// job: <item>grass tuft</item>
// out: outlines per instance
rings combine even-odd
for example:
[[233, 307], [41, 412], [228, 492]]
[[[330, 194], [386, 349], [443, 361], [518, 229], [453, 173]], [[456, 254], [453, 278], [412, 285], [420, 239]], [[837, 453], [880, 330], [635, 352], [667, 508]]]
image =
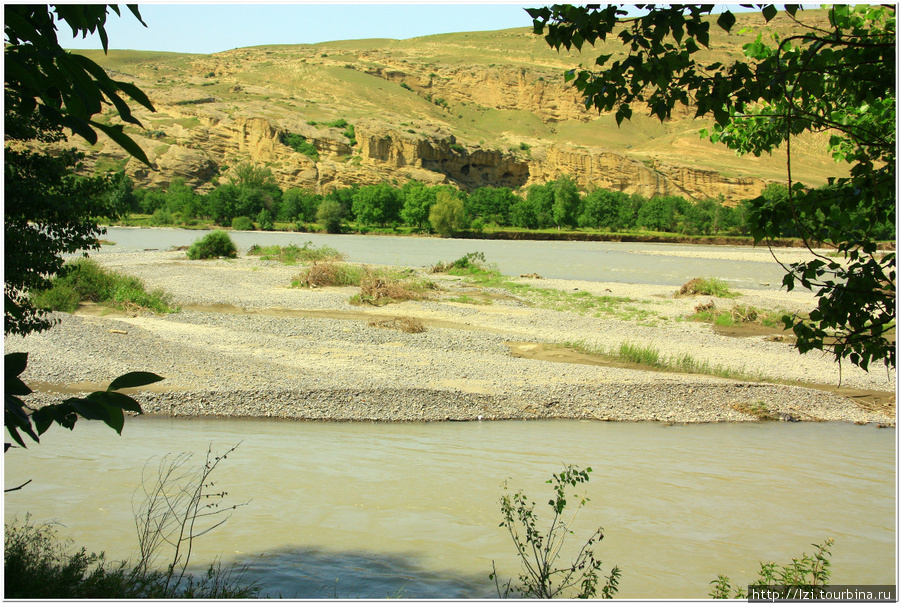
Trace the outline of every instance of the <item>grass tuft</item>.
[[88, 258], [79, 258], [67, 264], [58, 276], [51, 279], [51, 289], [32, 293], [32, 298], [36, 307], [63, 312], [74, 312], [84, 300], [124, 310], [145, 310], [159, 314], [176, 312], [179, 308], [171, 306], [171, 297], [160, 288], [147, 292], [142, 281], [136, 277], [120, 274], [103, 268], [95, 260]]
[[724, 327], [729, 327], [742, 324], [755, 324], [772, 328], [783, 327], [782, 317], [785, 312], [771, 312], [747, 305], [737, 305], [728, 310], [720, 309], [711, 301], [704, 304], [698, 304], [695, 308], [695, 313], [691, 316], [691, 320], [710, 323]]
[[735, 297], [739, 294], [730, 290], [728, 284], [721, 280], [716, 278], [695, 278], [684, 284], [675, 296], [678, 297], [693, 295], [705, 295], [723, 298], [731, 298]]
[[292, 284], [296, 287], [309, 287], [313, 288], [329, 286], [341, 287], [348, 286], [359, 286], [366, 272], [365, 268], [357, 265], [334, 261], [325, 261], [323, 262], [314, 262], [300, 273]]
[[284, 247], [276, 245], [262, 247], [258, 245], [253, 245], [246, 254], [258, 256], [263, 260], [276, 260], [287, 265], [293, 265], [299, 262], [309, 262], [342, 261], [346, 260], [346, 255], [329, 246], [325, 245], [318, 247], [313, 246], [310, 240], [301, 247], [294, 245], [289, 245]]

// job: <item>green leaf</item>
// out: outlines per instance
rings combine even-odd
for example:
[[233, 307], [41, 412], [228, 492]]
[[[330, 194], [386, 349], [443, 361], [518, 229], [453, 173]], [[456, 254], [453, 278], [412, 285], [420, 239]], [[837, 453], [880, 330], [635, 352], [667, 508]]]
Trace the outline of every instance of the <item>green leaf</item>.
[[763, 8], [762, 13], [767, 23], [776, 16], [778, 11], [776, 5], [767, 5]]
[[129, 396], [113, 391], [105, 392], [93, 392], [86, 397], [92, 400], [98, 402], [107, 406], [130, 411], [142, 414], [142, 410], [138, 402]]
[[109, 417], [109, 412], [103, 404], [89, 399], [84, 399], [70, 398], [64, 402], [69, 405], [79, 414], [89, 420], [101, 420], [108, 423]]
[[735, 23], [736, 19], [734, 15], [729, 11], [727, 10], [720, 14], [717, 20], [717, 25], [722, 29], [729, 32]]
[[111, 383], [107, 389], [110, 392], [121, 389], [140, 387], [164, 380], [165, 378], [150, 372], [142, 372], [141, 371], [128, 373], [117, 378]]
[[19, 376], [25, 369], [27, 365], [27, 359], [28, 353], [10, 353], [5, 355], [5, 377], [7, 378]]
[[102, 131], [131, 155], [147, 165], [152, 167], [145, 153], [137, 143], [123, 132], [123, 128], [121, 125], [109, 126], [91, 120], [90, 125]]

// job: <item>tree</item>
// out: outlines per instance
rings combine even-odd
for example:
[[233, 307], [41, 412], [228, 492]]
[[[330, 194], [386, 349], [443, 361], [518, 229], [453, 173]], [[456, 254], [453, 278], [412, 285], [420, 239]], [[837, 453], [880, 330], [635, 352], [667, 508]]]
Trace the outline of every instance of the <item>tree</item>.
[[384, 226], [391, 222], [399, 221], [402, 202], [396, 190], [386, 182], [376, 185], [363, 187], [353, 196], [353, 210], [359, 223], [368, 225], [375, 224]]
[[463, 200], [444, 189], [437, 192], [437, 200], [430, 210], [429, 219], [435, 231], [439, 233], [443, 237], [450, 237], [457, 231], [466, 227], [466, 218]]
[[[813, 260], [785, 265], [784, 285], [789, 291], [798, 284], [816, 293], [818, 305], [807, 320], [786, 316], [785, 325], [794, 329], [799, 352], [827, 348], [838, 361], [846, 358], [867, 371], [870, 361], [882, 361], [889, 367], [895, 367], [895, 349], [886, 336], [895, 328], [895, 252], [879, 253], [876, 237], [895, 216], [896, 115], [895, 110], [895, 6], [837, 6], [828, 9], [828, 27], [812, 26], [798, 17], [800, 6], [755, 5], [768, 22], [780, 14], [795, 27], [795, 33], [767, 44], [761, 35], [744, 46], [744, 59], [729, 64], [700, 62], [700, 46], [709, 47], [712, 5], [639, 5], [644, 15], [630, 18], [621, 7], [555, 5], [528, 11], [534, 20], [534, 30], [556, 49], [604, 42], [613, 34], [624, 46], [625, 58], [611, 61], [614, 53], [599, 55], [593, 68], [571, 69], [565, 76], [583, 96], [587, 107], [614, 112], [617, 124], [632, 117], [634, 106], [644, 106], [661, 120], [669, 119], [676, 104], [693, 107], [697, 118], [711, 114], [715, 125], [703, 134], [739, 153], [761, 154], [785, 146], [788, 200], [778, 204], [755, 199], [748, 215], [750, 233], [758, 244], [784, 235], [786, 224], [797, 228], [806, 246], [817, 255]], [[832, 179], [827, 190], [810, 190], [795, 178], [791, 163], [791, 140], [805, 132], [823, 132], [833, 159], [850, 164], [850, 177]], [[727, 9], [715, 18], [718, 27], [730, 32], [737, 18]], [[822, 244], [832, 247], [846, 262], [813, 251]]]
[[436, 191], [434, 187], [429, 187], [423, 183], [416, 181], [406, 182], [401, 189], [401, 196], [403, 200], [403, 206], [400, 215], [404, 222], [417, 228], [422, 230], [428, 222], [430, 210], [436, 202]]
[[[135, 85], [112, 80], [96, 63], [84, 57], [66, 52], [57, 43], [55, 21], [69, 25], [75, 34], [99, 33], [105, 52], [107, 39], [104, 25], [108, 8], [119, 14], [117, 6], [94, 5], [4, 5], [5, 73], [4, 105], [6, 134], [4, 175], [5, 179], [4, 233], [7, 241], [16, 243], [5, 248], [5, 333], [26, 334], [48, 328], [53, 324], [27, 300], [29, 291], [46, 287], [50, 278], [63, 267], [62, 254], [100, 247], [96, 237], [104, 232], [96, 223], [96, 216], [116, 216], [119, 211], [107, 178], [79, 178], [74, 174], [80, 156], [71, 148], [52, 153], [35, 151], [24, 143], [50, 144], [65, 141], [64, 127], [94, 144], [99, 129], [133, 156], [148, 164], [147, 157], [137, 144], [125, 134], [123, 124], [105, 125], [91, 119], [111, 102], [122, 121], [140, 126], [120, 92], [153, 112], [151, 101]], [[142, 412], [136, 401], [115, 390], [148, 384], [162, 379], [150, 373], [130, 373], [118, 378], [104, 391], [31, 410], [21, 398], [32, 392], [19, 377], [27, 365], [27, 354], [5, 355], [5, 425], [12, 439], [24, 448], [21, 432], [35, 440], [54, 423], [72, 430], [78, 417], [101, 420], [121, 433], [125, 411]], [[141, 21], [137, 6], [129, 6], [132, 13]]]
[[333, 200], [325, 200], [319, 205], [316, 216], [318, 221], [322, 222], [325, 227], [327, 233], [332, 234], [337, 234], [341, 232], [342, 224], [345, 212], [344, 206], [340, 202]]
[[582, 201], [581, 212], [578, 218], [578, 225], [584, 228], [614, 228], [616, 224], [620, 206], [629, 195], [621, 192], [598, 189], [588, 194]]
[[510, 222], [510, 215], [511, 209], [520, 199], [507, 187], [480, 187], [471, 193], [467, 199], [466, 208], [468, 214], [473, 217], [478, 217], [501, 226], [508, 226]]
[[[140, 125], [119, 93], [123, 93], [153, 111], [151, 102], [135, 85], [111, 80], [97, 64], [84, 57], [65, 52], [58, 44], [54, 19], [68, 24], [77, 35], [97, 31], [106, 50], [107, 40], [104, 27], [107, 10], [106, 5], [59, 5], [52, 8], [48, 5], [5, 5], [5, 162], [5, 188], [4, 225], [5, 241], [16, 241], [14, 248], [7, 247], [5, 261], [5, 332], [24, 334], [49, 328], [52, 323], [28, 301], [27, 291], [45, 288], [64, 263], [60, 254], [99, 248], [96, 238], [104, 232], [96, 223], [96, 216], [117, 217], [119, 210], [106, 194], [108, 178], [79, 178], [73, 173], [81, 157], [72, 148], [54, 155], [35, 151], [24, 143], [54, 144], [65, 141], [64, 127], [94, 144], [97, 140], [96, 127], [146, 164], [147, 158], [136, 143], [123, 133], [123, 125], [110, 126], [92, 120], [105, 103], [113, 103], [123, 121]], [[137, 7], [129, 8], [140, 21]]]
[[573, 180], [567, 176], [563, 176], [553, 183], [553, 198], [552, 213], [554, 221], [558, 227], [564, 226], [572, 228], [576, 225], [581, 203], [581, 199], [578, 190], [577, 186]]

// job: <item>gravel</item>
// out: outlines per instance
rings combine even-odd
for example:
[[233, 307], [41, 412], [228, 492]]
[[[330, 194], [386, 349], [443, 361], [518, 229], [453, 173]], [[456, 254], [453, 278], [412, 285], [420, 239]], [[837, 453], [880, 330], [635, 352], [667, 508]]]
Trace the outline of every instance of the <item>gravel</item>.
[[[145, 411], [180, 416], [211, 415], [347, 421], [421, 421], [567, 418], [624, 421], [712, 422], [758, 420], [734, 407], [762, 406], [784, 419], [894, 423], [894, 417], [865, 410], [845, 398], [820, 390], [689, 375], [513, 357], [508, 342], [551, 343], [580, 341], [589, 346], [613, 349], [623, 342], [651, 345], [670, 358], [688, 354], [697, 361], [780, 379], [892, 391], [893, 376], [844, 367], [842, 375], [830, 359], [797, 353], [792, 347], [755, 337], [738, 339], [718, 335], [708, 325], [680, 320], [705, 298], [674, 299], [672, 287], [521, 279], [533, 286], [632, 298], [626, 305], [646, 311], [637, 321], [622, 314], [596, 316], [532, 307], [517, 299], [499, 299], [491, 305], [470, 305], [434, 300], [368, 308], [349, 304], [355, 288], [295, 289], [289, 285], [301, 268], [250, 258], [189, 262], [181, 251], [100, 253], [95, 258], [106, 266], [141, 278], [149, 288], [164, 288], [184, 310], [170, 315], [57, 315], [60, 324], [44, 333], [5, 338], [6, 351], [29, 351], [25, 381], [42, 383], [35, 398], [40, 401], [60, 399], [59, 386], [69, 384], [70, 391], [104, 388], [114, 377], [133, 370], [148, 370], [167, 377], [162, 383], [135, 394]], [[747, 291], [739, 302], [768, 307], [807, 309], [815, 302], [808, 294]], [[372, 321], [405, 316], [417, 318], [427, 326], [423, 333], [410, 333], [369, 325]], [[470, 287], [456, 278], [432, 274], [452, 296]]]

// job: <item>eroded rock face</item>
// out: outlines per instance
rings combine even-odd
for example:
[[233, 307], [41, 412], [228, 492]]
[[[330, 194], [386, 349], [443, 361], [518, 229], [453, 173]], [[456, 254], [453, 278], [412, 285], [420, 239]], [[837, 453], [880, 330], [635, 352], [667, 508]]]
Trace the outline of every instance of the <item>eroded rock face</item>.
[[[613, 152], [566, 145], [552, 145], [538, 149], [528, 158], [494, 149], [462, 146], [453, 135], [438, 130], [413, 134], [369, 119], [355, 123], [355, 147], [336, 129], [292, 126], [291, 131], [301, 134], [317, 148], [319, 162], [297, 152], [280, 141], [285, 129], [263, 117], [211, 118], [188, 130], [174, 131], [165, 137], [175, 144], [162, 144], [150, 138], [136, 136], [153, 163], [153, 170], [133, 159], [128, 162], [126, 171], [141, 186], [164, 188], [175, 178], [184, 178], [188, 185], [200, 191], [210, 190], [212, 178], [219, 173], [221, 181], [227, 181], [232, 168], [245, 160], [269, 167], [282, 189], [301, 188], [324, 194], [332, 189], [390, 181], [400, 185], [412, 179], [431, 184], [450, 184], [468, 191], [484, 186], [517, 188], [544, 183], [568, 174], [583, 188], [595, 187], [645, 195], [680, 195], [690, 199], [715, 198], [722, 194], [726, 200], [735, 201], [759, 195], [767, 182], [757, 178], [727, 178], [713, 171], [663, 164], [652, 166]], [[103, 157], [115, 156], [118, 148], [110, 143], [104, 147]], [[88, 165], [102, 156], [96, 153], [88, 157]]]

